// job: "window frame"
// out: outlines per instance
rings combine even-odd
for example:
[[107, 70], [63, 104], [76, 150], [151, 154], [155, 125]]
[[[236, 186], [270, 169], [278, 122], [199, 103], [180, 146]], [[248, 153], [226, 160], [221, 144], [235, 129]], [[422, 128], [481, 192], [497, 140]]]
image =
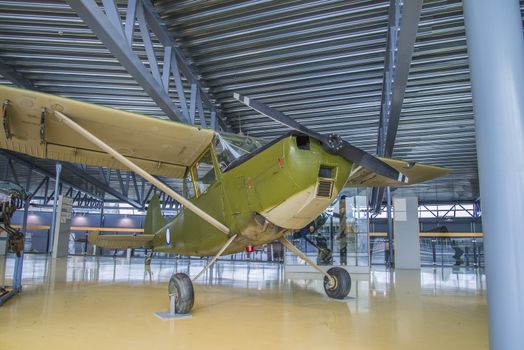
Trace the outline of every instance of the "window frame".
[[[203, 194], [207, 192], [209, 188], [215, 185], [219, 179], [218, 177], [220, 173], [217, 170], [217, 166], [214, 151], [214, 149], [211, 144], [210, 146], [206, 148], [193, 164], [191, 166], [189, 171], [191, 175], [191, 179], [195, 195], [194, 198], [199, 198]], [[200, 192], [196, 184], [195, 177], [196, 179], [195, 173], [197, 164], [206, 156], [209, 151], [214, 174], [214, 179], [212, 183], [207, 187], [205, 191]]]

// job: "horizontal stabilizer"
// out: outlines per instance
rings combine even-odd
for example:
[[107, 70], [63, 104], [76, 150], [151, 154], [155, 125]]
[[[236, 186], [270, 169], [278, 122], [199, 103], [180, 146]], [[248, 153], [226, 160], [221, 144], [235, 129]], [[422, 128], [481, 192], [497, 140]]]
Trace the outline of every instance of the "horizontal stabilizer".
[[150, 248], [154, 235], [152, 234], [144, 234], [122, 235], [101, 235], [98, 231], [94, 231], [89, 233], [88, 238], [88, 242], [101, 248], [112, 249], [116, 249], [139, 248], [143, 247], [146, 248]]
[[397, 181], [377, 174], [365, 168], [359, 166], [355, 164], [352, 169], [346, 185], [350, 187], [366, 187], [401, 186], [410, 185], [444, 176], [450, 173], [451, 169], [405, 161], [379, 157], [379, 159], [391, 166], [408, 177], [409, 181], [408, 183]]

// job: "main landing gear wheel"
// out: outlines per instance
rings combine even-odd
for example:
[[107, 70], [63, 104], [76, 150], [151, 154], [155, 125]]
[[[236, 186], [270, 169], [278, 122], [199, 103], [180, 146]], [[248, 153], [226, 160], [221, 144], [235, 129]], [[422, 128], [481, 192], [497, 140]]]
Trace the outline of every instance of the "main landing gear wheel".
[[333, 267], [326, 272], [333, 278], [324, 277], [324, 288], [326, 293], [330, 298], [339, 299], [344, 299], [349, 293], [351, 289], [351, 278], [349, 274], [345, 269], [338, 267]]
[[193, 286], [191, 280], [187, 274], [181, 273], [176, 273], [171, 276], [169, 283], [169, 295], [175, 295], [175, 312], [178, 314], [185, 314], [189, 313], [193, 306], [194, 302], [194, 291]]

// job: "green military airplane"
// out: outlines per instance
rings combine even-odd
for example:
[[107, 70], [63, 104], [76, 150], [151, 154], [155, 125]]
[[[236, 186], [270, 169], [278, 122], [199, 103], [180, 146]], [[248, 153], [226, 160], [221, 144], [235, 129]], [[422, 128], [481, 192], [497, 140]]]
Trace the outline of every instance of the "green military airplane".
[[[448, 174], [447, 169], [402, 161], [375, 157], [353, 146], [336, 135], [323, 135], [306, 128], [287, 116], [247, 97], [235, 94], [239, 101], [290, 127], [293, 131], [270, 142], [250, 137], [218, 132], [184, 124], [153, 118], [37, 92], [0, 86], [0, 101], [4, 101], [2, 111], [3, 131], [0, 135], [0, 147], [36, 157], [130, 170], [140, 175], [184, 206], [183, 210], [169, 223], [162, 216], [157, 198], [149, 204], [144, 235], [100, 235], [93, 232], [88, 239], [99, 247], [114, 248], [145, 247], [157, 252], [173, 253], [190, 256], [215, 256], [193, 280], [197, 278], [223, 254], [230, 254], [277, 240], [324, 275], [324, 289], [329, 297], [341, 299], [348, 295], [352, 281], [346, 270], [336, 267], [324, 271], [283, 237], [288, 232], [302, 228], [322, 213], [336, 198], [344, 186], [398, 186], [416, 183]], [[186, 274], [178, 273], [171, 276], [168, 292], [176, 298], [176, 313], [188, 313], [193, 306], [194, 294], [191, 280]], [[183, 179], [184, 194], [178, 194], [153, 175]]]

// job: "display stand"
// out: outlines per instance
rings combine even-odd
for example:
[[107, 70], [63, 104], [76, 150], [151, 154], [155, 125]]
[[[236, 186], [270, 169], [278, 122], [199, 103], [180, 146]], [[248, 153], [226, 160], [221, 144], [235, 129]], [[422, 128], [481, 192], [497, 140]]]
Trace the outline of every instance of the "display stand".
[[178, 314], [176, 313], [175, 304], [176, 301], [175, 294], [171, 294], [169, 295], [170, 305], [170, 310], [168, 311], [155, 312], [154, 315], [163, 320], [173, 320], [187, 318], [191, 318], [193, 314]]

